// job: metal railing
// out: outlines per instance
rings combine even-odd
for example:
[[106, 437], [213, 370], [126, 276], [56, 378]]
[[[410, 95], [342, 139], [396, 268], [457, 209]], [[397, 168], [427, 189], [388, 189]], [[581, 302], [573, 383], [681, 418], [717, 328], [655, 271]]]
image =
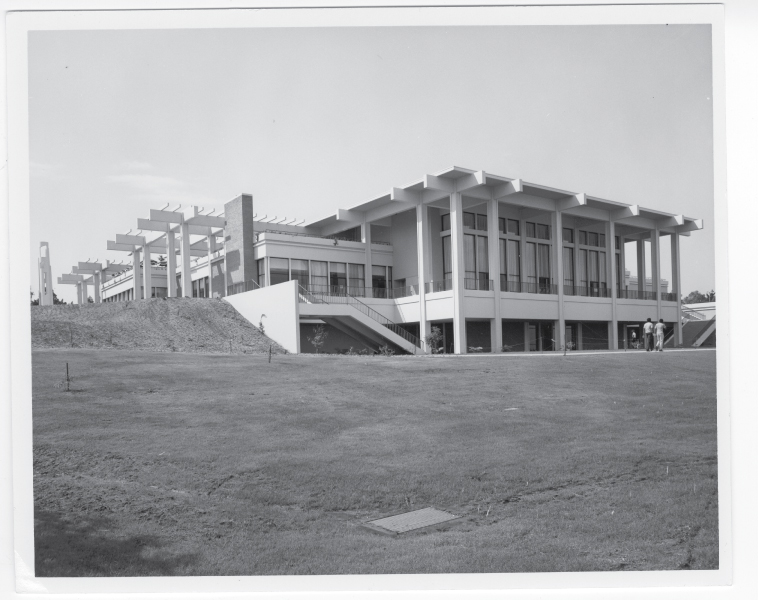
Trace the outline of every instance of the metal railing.
[[301, 282], [300, 286], [311, 292], [333, 296], [342, 296], [349, 295], [355, 297], [359, 297], [385, 299], [396, 299], [418, 295], [418, 286], [416, 285], [394, 288], [383, 288], [348, 286], [337, 286], [313, 284], [303, 285]]
[[672, 292], [668, 293], [664, 292], [660, 294], [663, 301], [671, 301], [676, 302], [677, 300], [677, 294], [676, 292]]
[[656, 300], [656, 293], [652, 292], [635, 290], [620, 290], [618, 297], [620, 298], [629, 299], [652, 300]]
[[547, 284], [528, 282], [521, 282], [521, 293], [544, 294], [549, 294], [556, 295], [558, 292], [558, 286], [555, 284]]
[[227, 296], [262, 288], [256, 281], [252, 280], [247, 281], [238, 283], [227, 286]]
[[404, 339], [420, 349], [421, 345], [419, 338], [406, 330], [356, 298], [348, 294], [335, 296], [311, 291], [299, 286], [300, 295], [310, 303], [319, 304], [345, 304], [350, 305]]
[[444, 279], [442, 280], [426, 282], [425, 285], [425, 293], [434, 293], [439, 292], [448, 291], [452, 290], [453, 284], [452, 279]]
[[564, 285], [564, 294], [571, 296], [597, 297], [606, 298], [611, 298], [611, 291], [607, 288], [596, 286], [586, 286]]
[[464, 289], [468, 290], [489, 291], [494, 291], [494, 285], [493, 280], [490, 280], [482, 278], [470, 279], [472, 278], [464, 278]]
[[[362, 243], [361, 240], [354, 240], [347, 237], [339, 236], [338, 234], [333, 236], [322, 236], [314, 234], [301, 232], [296, 232], [282, 231], [270, 229], [267, 229], [263, 232], [257, 232], [258, 234], [263, 233], [270, 233], [298, 237], [304, 237], [342, 241], [355, 242]], [[371, 245], [380, 245], [391, 246], [392, 244], [388, 242], [372, 240]]]

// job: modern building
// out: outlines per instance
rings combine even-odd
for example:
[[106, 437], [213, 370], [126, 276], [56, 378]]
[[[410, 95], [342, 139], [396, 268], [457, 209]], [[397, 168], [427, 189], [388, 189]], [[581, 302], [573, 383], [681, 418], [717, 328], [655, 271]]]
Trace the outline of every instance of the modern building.
[[[625, 348], [647, 318], [664, 320], [674, 335], [674, 345], [681, 344], [680, 236], [702, 228], [701, 220], [454, 166], [308, 224], [255, 215], [252, 196], [244, 194], [227, 203], [220, 215], [197, 208], [151, 211], [149, 219], [138, 219], [138, 234], [117, 235], [107, 248], [131, 253], [131, 265], [102, 267], [111, 273], [99, 285], [102, 301], [113, 301], [160, 296], [223, 297], [254, 324], [264, 323], [267, 334], [291, 352], [316, 351], [309, 339], [320, 324], [329, 332], [325, 349], [374, 349], [382, 345], [409, 352], [440, 350], [453, 353]], [[671, 249], [671, 283], [661, 279], [661, 243], [666, 237]], [[624, 249], [634, 244], [637, 272], [628, 273]], [[438, 348], [431, 349], [426, 341], [435, 326], [442, 335]], [[164, 259], [150, 267], [153, 257]]]

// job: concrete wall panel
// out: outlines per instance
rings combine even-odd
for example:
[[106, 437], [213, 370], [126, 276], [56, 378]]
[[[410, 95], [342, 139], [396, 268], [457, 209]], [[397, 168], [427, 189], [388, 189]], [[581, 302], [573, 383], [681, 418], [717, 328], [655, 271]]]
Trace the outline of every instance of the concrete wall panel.
[[501, 319], [518, 319], [523, 321], [532, 320], [558, 320], [558, 301], [556, 296], [510, 293], [501, 294]]
[[603, 298], [589, 298], [569, 296], [564, 296], [564, 312], [566, 321], [583, 321], [587, 320], [604, 321], [612, 321], [612, 300]]

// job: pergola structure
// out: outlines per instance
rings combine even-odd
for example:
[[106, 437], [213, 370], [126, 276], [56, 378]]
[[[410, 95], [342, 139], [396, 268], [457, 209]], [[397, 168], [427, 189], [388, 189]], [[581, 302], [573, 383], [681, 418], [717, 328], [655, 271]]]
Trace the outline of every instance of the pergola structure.
[[[183, 209], [180, 206], [172, 210], [160, 209], [150, 211], [150, 218], [137, 220], [138, 233], [117, 234], [115, 240], [107, 240], [107, 250], [129, 252], [132, 257], [133, 279], [133, 299], [143, 299], [142, 288], [146, 297], [150, 297], [152, 285], [151, 254], [155, 252], [165, 253], [167, 257], [167, 277], [168, 297], [177, 296], [177, 254], [180, 260], [179, 272], [182, 276], [181, 296], [192, 297], [191, 280], [191, 257], [208, 257], [209, 281], [209, 296], [212, 295], [211, 257], [218, 247], [217, 237], [223, 238], [226, 223], [223, 214], [215, 215], [215, 210], [208, 211], [196, 206], [190, 206]], [[159, 234], [148, 238], [146, 232]], [[141, 261], [144, 267], [139, 266]]]

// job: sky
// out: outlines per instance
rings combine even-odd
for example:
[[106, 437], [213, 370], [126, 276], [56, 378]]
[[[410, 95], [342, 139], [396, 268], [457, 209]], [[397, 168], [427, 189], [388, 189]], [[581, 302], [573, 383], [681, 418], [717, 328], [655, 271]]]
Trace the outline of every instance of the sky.
[[[36, 295], [38, 242], [49, 241], [54, 278], [86, 259], [128, 260], [127, 254], [105, 251], [107, 240], [136, 227], [136, 221], [168, 203], [223, 208], [224, 203], [243, 192], [253, 194], [255, 213], [313, 220], [454, 165], [705, 220], [703, 230], [681, 238], [683, 294], [715, 288], [714, 246], [711, 33], [708, 25], [630, 26], [552, 26], [221, 29], [205, 30], [36, 31], [29, 36], [31, 207], [30, 273]], [[662, 277], [670, 277], [668, 238], [662, 240]], [[55, 292], [67, 302], [75, 298], [74, 286], [55, 286]]]

